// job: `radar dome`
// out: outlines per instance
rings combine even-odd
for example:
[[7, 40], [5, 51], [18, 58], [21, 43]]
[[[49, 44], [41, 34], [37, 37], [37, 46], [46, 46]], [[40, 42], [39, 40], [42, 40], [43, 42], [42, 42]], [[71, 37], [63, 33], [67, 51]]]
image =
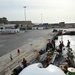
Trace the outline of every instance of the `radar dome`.
[[66, 75], [61, 69], [54, 65], [50, 64], [47, 68], [43, 68], [42, 64], [41, 63], [38, 63], [30, 65], [29, 66], [22, 70], [19, 74], [20, 75]]

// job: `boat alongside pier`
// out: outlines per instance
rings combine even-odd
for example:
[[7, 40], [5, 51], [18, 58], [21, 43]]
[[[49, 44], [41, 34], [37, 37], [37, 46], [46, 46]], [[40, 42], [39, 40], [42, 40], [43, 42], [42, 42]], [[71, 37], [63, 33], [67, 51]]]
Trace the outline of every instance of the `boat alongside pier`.
[[[60, 54], [58, 50], [58, 47], [56, 47], [54, 51], [52, 51], [51, 47], [50, 49], [48, 49], [47, 51], [46, 50], [43, 50], [43, 53], [41, 55], [39, 51], [39, 58], [37, 59], [36, 57], [35, 60], [33, 58], [34, 62], [30, 64], [32, 64], [36, 62], [36, 63], [39, 63], [39, 62], [42, 63], [44, 69], [45, 68], [46, 69], [49, 65], [52, 64], [60, 68], [65, 73], [65, 75], [75, 75], [75, 53], [73, 51], [72, 48], [69, 47], [63, 46], [63, 48], [62, 48], [62, 53]], [[59, 35], [64, 35], [62, 34], [62, 31], [59, 32], [52, 38], [52, 40], [55, 40], [59, 38], [55, 38], [58, 37]], [[74, 32], [66, 32], [66, 34], [65, 35], [74, 35]], [[23, 71], [23, 73], [22, 72], [19, 75], [27, 74], [27, 72], [25, 72], [25, 70]], [[71, 68], [72, 70], [69, 70]], [[32, 72], [32, 74], [35, 74]], [[40, 60], [41, 57], [41, 60]], [[60, 75], [60, 74], [57, 74]], [[51, 40], [50, 40], [51, 41]], [[38, 66], [37, 66], [38, 67]], [[72, 71], [73, 70], [73, 71]], [[36, 72], [35, 72], [36, 73]], [[50, 73], [51, 73], [51, 72]], [[64, 74], [63, 75], [64, 75]]]

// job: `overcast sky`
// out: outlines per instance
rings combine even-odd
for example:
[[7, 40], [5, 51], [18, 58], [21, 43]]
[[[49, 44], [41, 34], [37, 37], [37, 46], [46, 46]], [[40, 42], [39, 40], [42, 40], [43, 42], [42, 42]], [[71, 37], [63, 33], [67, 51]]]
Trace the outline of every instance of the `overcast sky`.
[[[0, 17], [7, 17], [8, 20], [24, 20], [25, 18], [24, 14], [24, 10], [23, 6], [26, 6], [26, 20], [30, 20], [34, 23], [41, 23], [43, 20], [43, 23], [58, 23], [63, 21], [66, 22], [74, 22], [75, 24], [75, 0], [0, 0]], [[41, 19], [42, 16], [42, 21]]]

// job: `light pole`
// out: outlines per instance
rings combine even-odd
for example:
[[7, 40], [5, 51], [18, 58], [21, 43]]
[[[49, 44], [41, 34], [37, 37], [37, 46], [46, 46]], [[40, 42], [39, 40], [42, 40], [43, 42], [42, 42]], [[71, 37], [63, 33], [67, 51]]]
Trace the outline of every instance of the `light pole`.
[[41, 24], [43, 24], [43, 20], [42, 15], [41, 13]]
[[26, 6], [24, 6], [24, 10], [25, 22], [25, 31], [27, 31], [26, 19]]

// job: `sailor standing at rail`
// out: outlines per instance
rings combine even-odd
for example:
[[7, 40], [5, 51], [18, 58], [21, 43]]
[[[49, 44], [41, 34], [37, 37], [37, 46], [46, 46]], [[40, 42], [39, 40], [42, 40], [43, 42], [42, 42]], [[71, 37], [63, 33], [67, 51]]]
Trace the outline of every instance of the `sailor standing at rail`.
[[59, 54], [62, 54], [62, 50], [63, 44], [60, 40], [59, 49], [60, 49]]
[[54, 52], [55, 48], [55, 40], [52, 40], [53, 50]]
[[22, 62], [23, 68], [27, 67], [27, 59], [26, 61], [25, 56], [23, 56], [23, 58]]
[[68, 39], [67, 46], [68, 47], [70, 48], [70, 41]]

